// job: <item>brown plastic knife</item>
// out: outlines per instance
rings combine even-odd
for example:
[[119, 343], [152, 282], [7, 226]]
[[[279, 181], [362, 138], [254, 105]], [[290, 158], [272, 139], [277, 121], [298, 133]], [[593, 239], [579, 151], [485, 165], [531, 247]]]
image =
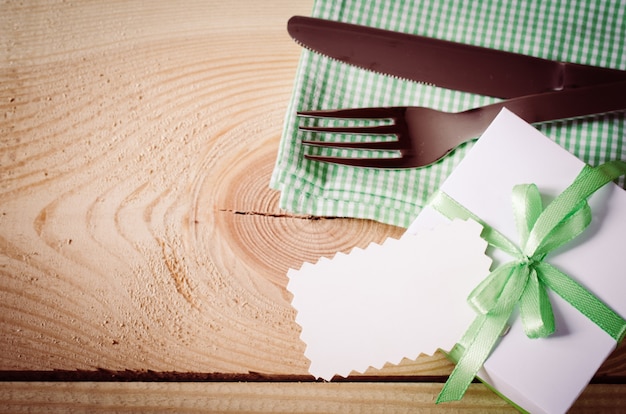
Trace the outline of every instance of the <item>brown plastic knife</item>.
[[384, 74], [446, 88], [502, 98], [508, 98], [591, 85], [617, 82], [626, 80], [626, 71], [550, 60], [514, 53], [414, 35], [310, 17], [294, 16], [288, 21], [288, 33], [303, 47], [340, 61], [362, 68]]

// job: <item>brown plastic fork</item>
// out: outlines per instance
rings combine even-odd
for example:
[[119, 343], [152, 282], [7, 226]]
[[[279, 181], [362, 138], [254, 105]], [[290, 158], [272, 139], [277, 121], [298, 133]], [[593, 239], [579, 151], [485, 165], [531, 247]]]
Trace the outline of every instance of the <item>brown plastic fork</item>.
[[304, 111], [298, 112], [298, 116], [321, 118], [330, 118], [384, 120], [391, 120], [391, 123], [371, 126], [299, 126], [300, 130], [321, 133], [365, 135], [396, 135], [393, 141], [371, 142], [343, 142], [319, 140], [302, 140], [303, 144], [322, 147], [397, 151], [400, 155], [390, 158], [351, 158], [305, 155], [307, 159], [359, 167], [382, 168], [392, 168], [396, 169], [425, 167], [438, 161], [460, 144], [480, 136], [503, 108], [508, 109], [530, 123], [537, 123], [616, 111], [626, 110], [626, 81], [524, 96], [456, 113], [445, 112], [423, 107], [391, 107]]

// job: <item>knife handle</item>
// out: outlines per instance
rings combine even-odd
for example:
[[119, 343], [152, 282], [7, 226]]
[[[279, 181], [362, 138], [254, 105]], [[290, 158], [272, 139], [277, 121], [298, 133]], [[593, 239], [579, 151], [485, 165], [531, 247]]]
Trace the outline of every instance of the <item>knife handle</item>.
[[[555, 91], [626, 81], [626, 71], [616, 69], [558, 61], [494, 49], [407, 34], [395, 34], [399, 38], [404, 38], [405, 42], [419, 42], [419, 47], [407, 52], [403, 61], [394, 68], [386, 71], [408, 79], [414, 78], [417, 73], [435, 85], [447, 88], [503, 98], [513, 98]], [[381, 49], [375, 50], [376, 56], [382, 56], [374, 66], [383, 66], [382, 61], [391, 62], [398, 52], [387, 46], [386, 50]]]
[[555, 87], [554, 90], [573, 88], [595, 85], [621, 82], [626, 80], [626, 72], [619, 70], [572, 63], [559, 63], [562, 67], [561, 71], [562, 77], [562, 88]]
[[613, 83], [566, 89], [558, 91], [524, 96], [469, 110], [464, 112], [471, 113], [479, 113], [480, 121], [476, 121], [472, 127], [477, 136], [481, 134], [495, 118], [502, 108], [506, 108], [529, 123], [539, 123], [556, 120], [568, 119], [603, 113], [626, 110], [626, 81]]

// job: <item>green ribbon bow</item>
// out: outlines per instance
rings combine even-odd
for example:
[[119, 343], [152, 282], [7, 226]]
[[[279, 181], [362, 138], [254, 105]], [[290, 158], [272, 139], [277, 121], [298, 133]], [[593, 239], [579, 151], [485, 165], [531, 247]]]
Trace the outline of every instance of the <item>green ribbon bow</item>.
[[497, 268], [473, 290], [468, 299], [469, 304], [478, 314], [452, 353], [461, 354], [457, 364], [438, 397], [437, 402], [460, 400], [495, 345], [517, 305], [519, 309], [525, 333], [531, 338], [547, 337], [555, 331], [554, 317], [547, 291], [550, 288], [600, 327], [619, 343], [626, 333], [626, 321], [574, 280], [544, 260], [547, 254], [581, 234], [591, 221], [591, 210], [587, 202], [588, 197], [604, 185], [626, 173], [626, 161], [612, 161], [596, 167], [585, 166], [573, 183], [544, 209], [538, 189], [534, 184], [516, 185], [513, 190], [513, 210], [520, 241], [520, 248], [443, 192], [438, 192], [429, 204], [449, 218], [474, 219], [483, 225], [484, 229], [481, 235], [491, 245], [507, 252], [516, 259]]

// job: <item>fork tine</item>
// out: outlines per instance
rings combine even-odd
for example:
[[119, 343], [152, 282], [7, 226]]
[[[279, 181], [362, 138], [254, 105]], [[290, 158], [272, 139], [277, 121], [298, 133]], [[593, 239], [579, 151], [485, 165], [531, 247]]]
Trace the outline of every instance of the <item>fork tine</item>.
[[311, 155], [305, 155], [305, 158], [310, 160], [357, 167], [372, 168], [378, 168], [391, 169], [398, 168], [398, 169], [407, 167], [407, 161], [404, 157], [388, 158], [352, 158], [330, 157]]
[[364, 135], [372, 134], [383, 135], [394, 134], [398, 128], [393, 124], [389, 124], [387, 125], [363, 126], [336, 126], [332, 127], [310, 126], [300, 126], [299, 129], [303, 131], [326, 133], [342, 133]]
[[337, 109], [321, 110], [301, 111], [297, 112], [297, 116], [323, 118], [335, 118], [358, 119], [377, 119], [394, 118], [400, 116], [404, 110], [404, 108], [398, 107], [374, 107], [370, 108], [355, 108]]
[[404, 149], [398, 140], [390, 141], [357, 142], [337, 142], [319, 141], [303, 140], [302, 144], [321, 147], [337, 148], [358, 149], [381, 150], [399, 150]]

